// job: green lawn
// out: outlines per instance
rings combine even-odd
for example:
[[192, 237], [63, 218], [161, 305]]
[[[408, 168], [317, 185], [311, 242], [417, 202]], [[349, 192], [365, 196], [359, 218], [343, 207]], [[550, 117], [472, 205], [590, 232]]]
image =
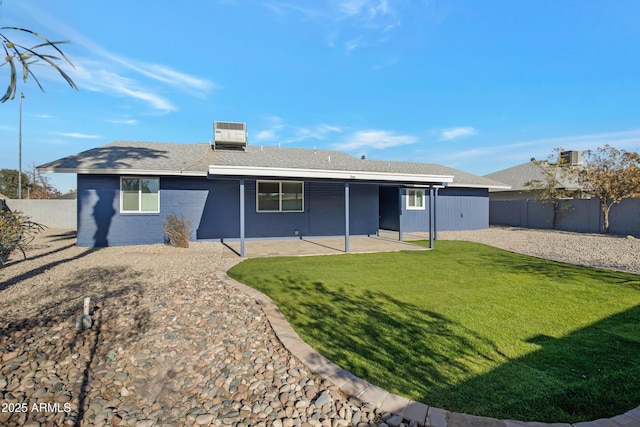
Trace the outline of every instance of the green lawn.
[[423, 251], [307, 257], [284, 257], [247, 260], [230, 270], [230, 276], [263, 292], [272, 298], [301, 337], [323, 355], [360, 377], [393, 392], [432, 406], [479, 415], [528, 421], [576, 422], [618, 415], [640, 404], [640, 276], [563, 264], [515, 254], [480, 244], [455, 241], [438, 241], [434, 251]]

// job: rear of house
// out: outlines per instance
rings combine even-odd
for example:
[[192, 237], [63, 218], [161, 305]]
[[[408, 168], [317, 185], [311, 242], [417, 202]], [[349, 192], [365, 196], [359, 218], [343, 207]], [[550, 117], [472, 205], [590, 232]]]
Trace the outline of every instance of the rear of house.
[[77, 173], [78, 245], [91, 247], [159, 243], [165, 240], [162, 222], [170, 214], [182, 215], [192, 223], [191, 240], [210, 240], [370, 235], [376, 235], [381, 228], [400, 232], [478, 229], [489, 226], [489, 188], [500, 188], [500, 183], [435, 164], [376, 161], [359, 159], [338, 151], [237, 145], [115, 142], [38, 166], [41, 171]]

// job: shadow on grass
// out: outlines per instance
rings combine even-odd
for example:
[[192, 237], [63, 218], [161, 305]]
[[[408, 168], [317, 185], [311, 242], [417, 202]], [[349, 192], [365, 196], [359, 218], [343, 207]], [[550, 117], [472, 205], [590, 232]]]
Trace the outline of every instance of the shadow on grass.
[[443, 406], [450, 401], [443, 393], [457, 381], [472, 376], [479, 368], [487, 370], [505, 360], [491, 341], [469, 329], [439, 314], [393, 298], [386, 294], [368, 291], [355, 292], [347, 287], [332, 289], [317, 281], [302, 282], [298, 279], [278, 278], [287, 284], [285, 299], [270, 292], [268, 288], [255, 287], [271, 296], [301, 337], [329, 359], [358, 376], [395, 393], [407, 396], [434, 406]]
[[[625, 412], [640, 404], [640, 316], [640, 305], [575, 331], [561, 338], [555, 338], [541, 335], [532, 337], [527, 341], [540, 346], [538, 350], [499, 366], [487, 374], [475, 377], [446, 390], [454, 398], [467, 396], [471, 404], [466, 411], [473, 412], [489, 412], [496, 418], [513, 418], [515, 413], [522, 421], [567, 422], [589, 421], [600, 418], [608, 418]], [[485, 402], [472, 396], [492, 396], [491, 401]]]
[[[323, 355], [354, 374], [391, 392], [447, 410], [501, 418], [550, 422], [577, 422], [618, 415], [640, 405], [640, 306], [632, 307], [556, 338], [541, 335], [529, 337], [527, 342], [538, 347], [531, 352], [516, 358], [506, 357], [492, 340], [440, 313], [363, 286], [370, 271], [362, 271], [360, 283], [341, 282], [339, 286], [323, 282], [316, 271], [305, 262], [305, 268], [287, 270], [289, 266], [303, 261], [285, 258], [269, 261], [292, 273], [267, 275], [268, 268], [259, 260], [245, 269], [243, 263], [229, 271], [229, 275], [254, 287], [272, 298], [301, 337]], [[432, 262], [424, 274], [435, 275], [444, 267], [433, 267], [434, 257], [454, 258], [466, 276], [473, 280], [475, 266], [490, 270], [499, 268], [503, 272], [552, 278], [563, 277], [573, 283], [590, 282], [596, 277], [608, 285], [640, 290], [638, 275], [590, 269], [497, 251], [480, 249], [476, 246], [451, 245], [445, 251], [410, 253], [411, 266]], [[350, 258], [353, 271], [361, 271], [354, 258]], [[467, 249], [471, 256], [453, 256]], [[587, 288], [582, 298], [589, 298]], [[428, 293], [428, 280], [423, 285]]]

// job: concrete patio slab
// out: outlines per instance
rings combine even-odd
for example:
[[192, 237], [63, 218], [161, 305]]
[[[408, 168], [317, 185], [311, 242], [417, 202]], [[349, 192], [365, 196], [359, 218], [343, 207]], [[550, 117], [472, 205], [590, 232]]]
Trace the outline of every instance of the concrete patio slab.
[[[245, 258], [284, 256], [300, 256], [345, 254], [345, 237], [329, 237], [327, 238], [308, 238], [273, 240], [245, 240]], [[349, 238], [350, 253], [390, 252], [408, 250], [428, 250], [428, 248], [386, 237], [370, 236], [357, 236]], [[239, 257], [240, 251], [240, 241], [234, 241], [230, 242], [224, 241], [225, 248], [223, 256], [227, 258]]]

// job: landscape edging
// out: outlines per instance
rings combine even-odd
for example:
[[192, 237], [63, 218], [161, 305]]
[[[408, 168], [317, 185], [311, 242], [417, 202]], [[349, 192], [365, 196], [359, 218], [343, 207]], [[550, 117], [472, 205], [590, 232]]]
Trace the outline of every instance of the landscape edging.
[[229, 277], [226, 272], [244, 259], [236, 258], [222, 265], [217, 272], [218, 278], [238, 290], [252, 297], [260, 305], [276, 335], [284, 347], [312, 372], [336, 385], [346, 395], [357, 399], [366, 404], [371, 404], [381, 411], [390, 413], [401, 417], [408, 422], [415, 421], [419, 426], [438, 427], [575, 427], [640, 427], [640, 406], [612, 418], [605, 418], [587, 422], [572, 423], [555, 423], [525, 422], [513, 420], [503, 420], [447, 411], [447, 410], [426, 405], [389, 392], [358, 377], [321, 355], [299, 337], [271, 298], [259, 291]]

